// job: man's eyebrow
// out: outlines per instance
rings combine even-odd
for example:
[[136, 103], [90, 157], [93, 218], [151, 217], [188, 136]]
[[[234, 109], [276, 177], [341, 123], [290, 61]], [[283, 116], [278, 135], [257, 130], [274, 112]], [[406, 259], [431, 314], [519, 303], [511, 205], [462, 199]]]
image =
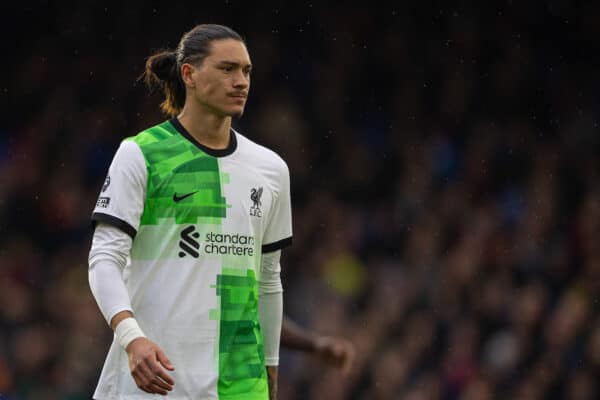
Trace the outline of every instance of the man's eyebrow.
[[217, 63], [220, 65], [236, 67], [243, 66], [244, 68], [248, 68], [248, 67], [252, 68], [252, 63], [244, 64], [234, 61], [224, 60]]

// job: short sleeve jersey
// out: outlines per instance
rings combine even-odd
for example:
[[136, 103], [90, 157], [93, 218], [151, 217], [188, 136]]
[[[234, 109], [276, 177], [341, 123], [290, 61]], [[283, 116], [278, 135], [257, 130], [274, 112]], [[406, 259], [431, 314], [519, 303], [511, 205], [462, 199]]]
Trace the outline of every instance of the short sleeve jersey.
[[[288, 165], [277, 155], [232, 130], [228, 148], [221, 150], [210, 149], [197, 142], [175, 118], [124, 140], [115, 155], [92, 216], [93, 221], [106, 223], [118, 227], [133, 237], [130, 261], [123, 271], [123, 276], [138, 323], [146, 335], [161, 346], [176, 368], [172, 374], [176, 383], [168, 397], [174, 399], [204, 399], [249, 400], [268, 398], [262, 336], [258, 318], [258, 285], [261, 253], [278, 250], [290, 244], [292, 235]], [[98, 399], [143, 399], [153, 397], [137, 388], [130, 374], [126, 352], [113, 340], [94, 397]]]

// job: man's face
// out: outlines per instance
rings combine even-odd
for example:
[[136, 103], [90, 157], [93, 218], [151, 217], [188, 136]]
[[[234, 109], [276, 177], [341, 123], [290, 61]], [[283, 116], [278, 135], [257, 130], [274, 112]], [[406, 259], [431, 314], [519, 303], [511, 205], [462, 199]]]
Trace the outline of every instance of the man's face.
[[185, 66], [182, 72], [186, 82], [187, 90], [192, 92], [196, 101], [213, 112], [221, 116], [241, 116], [244, 110], [250, 84], [250, 73], [252, 68], [249, 55], [245, 45], [241, 42], [233, 39], [212, 41], [210, 53], [200, 65], [192, 66], [189, 72], [189, 80], [186, 76]]

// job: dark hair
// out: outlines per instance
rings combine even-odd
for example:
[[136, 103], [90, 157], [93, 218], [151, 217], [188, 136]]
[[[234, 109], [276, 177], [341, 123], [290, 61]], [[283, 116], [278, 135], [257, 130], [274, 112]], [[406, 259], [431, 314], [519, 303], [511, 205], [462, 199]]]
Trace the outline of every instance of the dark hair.
[[232, 29], [222, 25], [210, 24], [201, 24], [184, 34], [179, 43], [176, 50], [162, 50], [149, 57], [146, 62], [143, 78], [150, 91], [157, 87], [163, 90], [166, 99], [161, 103], [161, 110], [169, 116], [176, 116], [182, 109], [185, 102], [185, 86], [181, 76], [181, 64], [186, 63], [201, 63], [210, 51], [210, 46], [213, 41], [225, 39], [232, 39], [244, 42], [241, 36]]

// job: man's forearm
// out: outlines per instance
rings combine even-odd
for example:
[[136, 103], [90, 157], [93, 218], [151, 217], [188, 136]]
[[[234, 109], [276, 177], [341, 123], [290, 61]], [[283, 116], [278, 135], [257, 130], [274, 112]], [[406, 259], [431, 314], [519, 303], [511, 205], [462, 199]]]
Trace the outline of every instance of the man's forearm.
[[129, 317], [134, 317], [132, 312], [126, 310], [118, 313], [111, 318], [110, 325], [113, 330], [114, 331], [119, 323], [123, 320]]
[[281, 336], [281, 344], [282, 346], [292, 350], [308, 351], [310, 352], [315, 351], [317, 338], [314, 334], [302, 328], [284, 314], [283, 316], [283, 320]]
[[132, 239], [129, 235], [117, 228], [100, 223], [94, 231], [93, 241], [89, 256], [88, 278], [91, 291], [105, 319], [113, 330], [123, 317], [115, 319], [118, 314], [126, 310], [132, 311], [131, 303], [128, 290], [123, 279], [122, 271], [126, 264], [128, 255], [130, 251]]
[[284, 315], [283, 319], [281, 341], [281, 345], [289, 349], [301, 351], [319, 356], [322, 360], [331, 365], [341, 367], [346, 373], [351, 367], [355, 352], [353, 344], [349, 341], [340, 337], [326, 336], [322, 336], [301, 327]]
[[276, 366], [266, 366], [268, 382], [269, 392], [269, 400], [276, 400], [277, 398], [277, 389], [278, 371], [278, 367]]

